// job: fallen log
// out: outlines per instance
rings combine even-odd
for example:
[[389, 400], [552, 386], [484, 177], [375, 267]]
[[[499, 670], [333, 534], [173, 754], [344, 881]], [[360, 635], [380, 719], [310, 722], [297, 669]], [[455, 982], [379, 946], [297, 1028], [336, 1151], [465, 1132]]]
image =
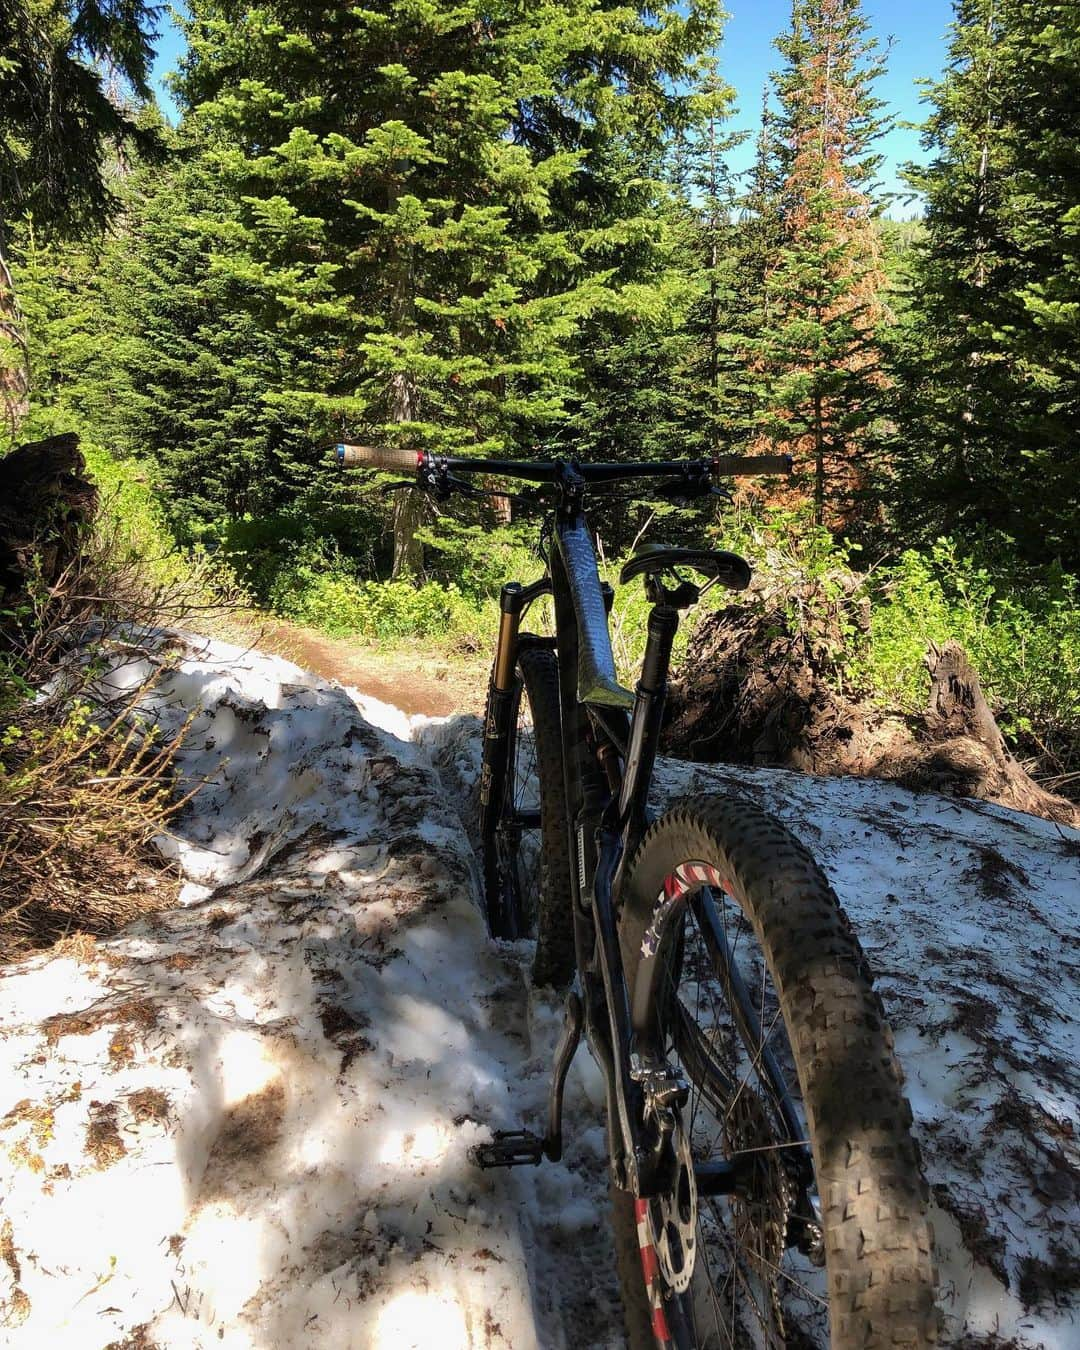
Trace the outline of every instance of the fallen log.
[[790, 593], [784, 601], [759, 593], [755, 602], [732, 605], [702, 619], [671, 689], [662, 752], [689, 760], [783, 767], [823, 776], [858, 776], [892, 780], [914, 789], [986, 800], [1080, 828], [1080, 807], [1039, 787], [1011, 753], [969, 658], [959, 643], [930, 644], [923, 660], [931, 683], [926, 708], [917, 715], [876, 705], [859, 692], [844, 692], [836, 675], [844, 640], [840, 614], [844, 605], [803, 607], [803, 622], [791, 623]]

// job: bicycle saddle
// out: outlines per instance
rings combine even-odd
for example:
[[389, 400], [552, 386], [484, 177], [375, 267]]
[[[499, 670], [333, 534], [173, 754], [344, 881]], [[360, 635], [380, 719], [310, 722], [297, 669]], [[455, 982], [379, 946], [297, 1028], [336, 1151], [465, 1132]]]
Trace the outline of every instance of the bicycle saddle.
[[680, 565], [689, 567], [734, 590], [741, 590], [747, 587], [751, 578], [751, 569], [744, 559], [732, 553], [720, 550], [699, 549], [653, 544], [641, 547], [621, 569], [619, 580], [622, 585], [638, 575], [650, 575], [666, 571]]

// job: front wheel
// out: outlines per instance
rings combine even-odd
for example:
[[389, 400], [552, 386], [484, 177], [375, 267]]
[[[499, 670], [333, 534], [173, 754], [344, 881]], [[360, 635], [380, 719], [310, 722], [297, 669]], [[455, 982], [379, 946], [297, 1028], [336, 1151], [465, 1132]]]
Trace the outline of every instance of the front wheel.
[[932, 1239], [911, 1116], [887, 1026], [860, 947], [831, 887], [809, 854], [778, 821], [748, 803], [705, 798], [673, 808], [651, 826], [629, 870], [623, 887], [620, 935], [639, 1063], [690, 1089], [681, 1104], [665, 1103], [671, 1136], [664, 1184], [648, 1199], [620, 1196], [615, 1208], [616, 1244], [632, 1350], [702, 1347], [828, 1348], [929, 1347], [937, 1341]]
[[[506, 749], [502, 772], [502, 790], [492, 807], [482, 839], [485, 902], [490, 934], [500, 938], [536, 937], [533, 978], [536, 985], [562, 987], [572, 980], [574, 968], [570, 865], [561, 746], [558, 659], [548, 647], [531, 645], [528, 635], [522, 637], [508, 713]], [[484, 728], [491, 718], [491, 692]]]

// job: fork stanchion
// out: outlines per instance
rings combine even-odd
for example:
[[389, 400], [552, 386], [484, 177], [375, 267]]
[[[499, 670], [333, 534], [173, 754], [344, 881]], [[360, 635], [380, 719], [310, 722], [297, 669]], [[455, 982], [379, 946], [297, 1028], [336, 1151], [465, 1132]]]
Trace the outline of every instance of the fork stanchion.
[[518, 636], [522, 611], [523, 588], [519, 582], [511, 582], [503, 586], [500, 598], [501, 617], [496, 649], [493, 685], [499, 692], [509, 692], [512, 688], [517, 654]]

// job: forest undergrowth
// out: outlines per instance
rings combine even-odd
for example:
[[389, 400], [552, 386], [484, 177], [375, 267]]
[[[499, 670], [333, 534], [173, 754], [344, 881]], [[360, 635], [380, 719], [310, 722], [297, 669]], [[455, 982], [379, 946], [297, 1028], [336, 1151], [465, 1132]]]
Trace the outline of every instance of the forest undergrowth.
[[8, 574], [0, 620], [0, 962], [58, 943], [62, 950], [114, 932], [136, 916], [171, 904], [177, 889], [176, 871], [152, 845], [199, 785], [185, 783], [176, 772], [176, 756], [187, 727], [166, 738], [139, 709], [152, 695], [156, 676], [131, 689], [113, 690], [103, 679], [119, 657], [146, 642], [149, 631], [187, 622], [196, 610], [218, 607], [197, 564], [168, 547], [137, 478], [98, 455], [91, 457], [98, 491], [84, 518], [74, 521], [62, 509], [43, 512], [31, 546], [18, 551], [19, 579]]
[[[1011, 749], [1043, 786], [1075, 799], [1080, 797], [1080, 586], [1060, 568], [1022, 565], [987, 543], [940, 538], [931, 546], [880, 558], [812, 523], [808, 510], [771, 507], [748, 495], [692, 525], [699, 539], [742, 553], [754, 566], [754, 585], [735, 602], [764, 609], [780, 597], [791, 632], [828, 633], [827, 677], [840, 691], [878, 707], [911, 714], [923, 709], [928, 688], [924, 657], [930, 643], [960, 642], [971, 658]], [[231, 533], [232, 546], [182, 548], [172, 535], [154, 492], [152, 465], [112, 457], [98, 448], [87, 456], [114, 533], [146, 560], [159, 588], [185, 582], [190, 606], [203, 607], [205, 628], [225, 637], [257, 636], [261, 619], [277, 616], [338, 639], [354, 639], [371, 653], [415, 652], [418, 643], [447, 662], [478, 670], [497, 632], [499, 588], [506, 579], [534, 579], [541, 571], [538, 517], [502, 529], [469, 521], [470, 507], [432, 517], [422, 529], [426, 570], [418, 581], [364, 579], [360, 565], [319, 532], [319, 520], [280, 528], [280, 521], [249, 521]], [[599, 532], [601, 574], [617, 587], [612, 616], [613, 645], [620, 677], [632, 687], [643, 654], [649, 605], [640, 585], [617, 586], [618, 572], [631, 547], [614, 556], [605, 546], [602, 519]], [[687, 525], [670, 507], [640, 506], [629, 546], [687, 535]], [[675, 646], [676, 671], [702, 615], [732, 603], [732, 594], [714, 589], [682, 625]], [[551, 627], [550, 609], [538, 604], [531, 622], [545, 632]], [[368, 511], [363, 488], [357, 490], [357, 517]]]

